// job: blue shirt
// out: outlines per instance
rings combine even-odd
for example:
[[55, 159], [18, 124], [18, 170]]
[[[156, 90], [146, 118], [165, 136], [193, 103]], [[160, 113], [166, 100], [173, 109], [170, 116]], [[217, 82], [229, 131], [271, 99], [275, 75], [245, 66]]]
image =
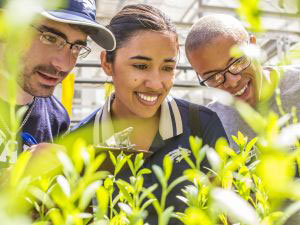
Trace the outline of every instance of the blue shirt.
[[[142, 168], [147, 168], [151, 169], [154, 164], [163, 167], [163, 159], [166, 154], [169, 154], [173, 160], [173, 171], [170, 178], [170, 182], [182, 175], [185, 170], [190, 168], [188, 164], [177, 153], [179, 147], [190, 149], [189, 138], [191, 134], [191, 130], [189, 126], [189, 102], [179, 99], [175, 99], [168, 96], [162, 104], [161, 107], [159, 130], [154, 139], [149, 150], [154, 153], [146, 158]], [[90, 137], [88, 143], [97, 145], [103, 142], [112, 135], [114, 131], [110, 113], [112, 100], [110, 98], [104, 106], [97, 110], [77, 125], [73, 130], [83, 129], [84, 127], [91, 126], [84, 137]], [[216, 140], [220, 137], [227, 138], [223, 127], [216, 113], [204, 107], [199, 107], [199, 116], [202, 128], [202, 133], [203, 145], [208, 145], [214, 148]], [[184, 212], [186, 205], [175, 196], [182, 195], [181, 189], [190, 184], [188, 180], [173, 188], [167, 199], [166, 207], [171, 205], [175, 207], [175, 211]], [[158, 224], [156, 212], [152, 206], [147, 208], [148, 214], [146, 221], [150, 224]], [[144, 187], [148, 187], [156, 183], [160, 184], [154, 174], [154, 173], [144, 176]], [[125, 169], [119, 174], [119, 178], [128, 181], [132, 175], [129, 169]], [[159, 187], [153, 192], [160, 201], [161, 195], [161, 187]], [[182, 224], [179, 220], [172, 219], [169, 224]], [[208, 167], [208, 163], [205, 159], [201, 167]], [[190, 157], [194, 160], [189, 150]]]
[[[28, 118], [21, 130], [30, 134], [38, 143], [45, 142], [52, 142], [61, 134], [65, 133], [69, 129], [70, 121], [69, 117], [67, 112], [61, 103], [53, 96], [44, 98], [40, 97], [35, 97], [34, 102], [28, 105], [28, 109], [22, 119], [26, 118], [28, 113], [30, 113]], [[7, 130], [7, 126], [3, 126], [3, 123], [0, 123], [0, 130], [2, 131], [0, 134], [0, 148], [5, 149], [7, 146], [7, 140], [11, 137]], [[7, 102], [0, 100], [0, 107], [2, 111], [0, 115], [7, 125], [9, 123], [9, 117], [7, 116], [9, 111], [9, 106]], [[19, 153], [23, 151], [28, 146], [24, 146], [19, 136], [18, 135], [17, 145]], [[0, 161], [5, 161], [7, 151], [5, 150], [0, 157]], [[15, 160], [17, 155], [15, 153], [13, 162]], [[16, 106], [17, 110], [22, 106]]]

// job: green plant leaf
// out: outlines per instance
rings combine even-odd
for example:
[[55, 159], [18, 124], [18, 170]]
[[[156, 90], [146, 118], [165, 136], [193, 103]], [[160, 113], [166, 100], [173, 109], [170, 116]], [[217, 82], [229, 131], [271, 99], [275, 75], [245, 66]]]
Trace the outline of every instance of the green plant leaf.
[[206, 180], [207, 180], [209, 179], [205, 176], [206, 175], [199, 170], [195, 169], [188, 169], [183, 172], [185, 177], [190, 181], [193, 182], [201, 183]]
[[265, 102], [270, 100], [272, 96], [274, 96], [275, 91], [278, 86], [279, 81], [280, 79], [280, 75], [276, 70], [272, 70], [269, 74], [266, 73], [262, 74], [263, 78], [262, 80], [263, 80], [261, 89], [260, 94], [260, 102]]
[[104, 187], [108, 190], [112, 189], [113, 187], [114, 182], [113, 181], [113, 177], [110, 177], [110, 176], [106, 178], [104, 182]]
[[143, 205], [142, 204], [141, 211], [143, 211], [150, 205], [155, 201], [158, 201], [155, 199], [148, 199]]
[[233, 175], [232, 171], [228, 170], [226, 170], [223, 174], [222, 179], [221, 177], [222, 181], [222, 188], [229, 189], [231, 189], [233, 181]]
[[300, 136], [300, 124], [293, 124], [283, 128], [280, 133], [276, 139], [274, 144], [282, 148], [286, 148], [292, 146], [299, 140]]
[[30, 159], [31, 157], [31, 153], [29, 152], [23, 152], [19, 157], [11, 172], [11, 178], [10, 183], [12, 187], [18, 186], [17, 185], [23, 177], [23, 175]]
[[131, 207], [127, 204], [123, 203], [118, 203], [119, 208], [120, 207], [123, 212], [125, 212], [127, 216], [128, 216], [132, 215], [132, 211]]
[[137, 177], [135, 187], [135, 192], [138, 193], [142, 190], [144, 182], [144, 178], [141, 176], [139, 177]]
[[225, 150], [225, 148], [229, 148], [228, 145], [227, 140], [224, 138], [219, 138], [216, 143], [215, 148], [215, 149], [219, 156], [222, 160], [223, 161], [225, 162], [227, 160], [227, 156], [228, 154]]
[[167, 186], [167, 181], [165, 179], [163, 171], [159, 166], [155, 165], [153, 165], [152, 168], [154, 173], [158, 179], [163, 188]]
[[106, 158], [106, 154], [104, 153], [100, 154], [90, 163], [90, 164], [87, 168], [86, 173], [87, 175], [91, 175], [92, 174], [99, 169], [101, 165], [104, 161]]
[[102, 186], [101, 186], [97, 189], [96, 193], [98, 205], [97, 215], [98, 219], [99, 219], [103, 218], [106, 214], [108, 209], [109, 199], [109, 192]]
[[[194, 169], [198, 168], [196, 166], [191, 159], [190, 159], [188, 154], [186, 153], [190, 150], [179, 147], [180, 154], [181, 154], [184, 159], [188, 164], [191, 168], [196, 168]], [[195, 158], [197, 159], [200, 157], [198, 156]]]
[[250, 25], [250, 27], [249, 29], [254, 32], [262, 32], [263, 30], [263, 28], [262, 23], [260, 18], [261, 14], [259, 8], [259, 0], [239, 0], [240, 4], [240, 6], [241, 7], [237, 8], [237, 11], [241, 17], [242, 18], [246, 20]]
[[57, 182], [64, 194], [68, 199], [71, 195], [71, 189], [68, 181], [64, 176], [60, 175], [58, 175], [57, 180]]
[[128, 159], [127, 162], [131, 171], [134, 177], [135, 175], [136, 177], [136, 171], [134, 167], [131, 159]]
[[58, 153], [57, 151], [57, 156], [59, 160], [63, 166], [64, 171], [65, 171], [67, 175], [72, 174], [76, 171], [75, 170], [74, 166], [71, 160], [65, 152], [59, 151]]
[[109, 150], [109, 154], [112, 164], [113, 162], [113, 164], [115, 167], [117, 163], [116, 158], [112, 152], [110, 151]]
[[214, 203], [214, 207], [220, 211], [226, 213], [231, 219], [231, 221], [237, 221], [243, 224], [248, 225], [259, 225], [259, 218], [255, 211], [250, 204], [234, 192], [230, 190], [227, 190], [219, 188], [214, 188], [211, 192], [211, 197]]
[[151, 170], [147, 168], [144, 168], [140, 170], [137, 175], [138, 177], [141, 176], [145, 175], [146, 174], [150, 174], [153, 172]]
[[167, 188], [167, 194], [170, 193], [171, 190], [180, 183], [188, 179], [184, 176], [181, 176], [172, 181], [168, 187]]
[[201, 139], [197, 137], [190, 136], [189, 139], [190, 146], [192, 151], [195, 158], [197, 159], [200, 150], [202, 145], [202, 139]]
[[86, 149], [86, 144], [84, 140], [80, 138], [78, 138], [77, 140], [76, 138], [74, 145], [73, 150], [71, 155], [70, 155], [74, 163], [74, 165], [78, 174], [79, 173], [82, 171], [84, 163], [83, 161], [84, 155], [88, 154], [87, 150]]
[[49, 209], [53, 207], [54, 207], [54, 203], [53, 202], [48, 194], [44, 192], [40, 189], [36, 187], [31, 187], [29, 191], [31, 194], [41, 202], [46, 205]]
[[[282, 197], [285, 196], [291, 196], [293, 190], [292, 190], [290, 186], [290, 182], [292, 181], [295, 174], [295, 167], [291, 166], [294, 162], [294, 159], [286, 154], [278, 152], [278, 153], [273, 152], [271, 153], [262, 155], [260, 158], [260, 162], [257, 166], [257, 175], [261, 178], [263, 183], [268, 190], [268, 192], [271, 197], [276, 197], [279, 193]], [[272, 171], [272, 173], [269, 172]], [[276, 176], [273, 175], [276, 174]]]
[[173, 212], [174, 208], [175, 207], [171, 206], [169, 207], [163, 211], [161, 215], [160, 214], [158, 221], [159, 219], [158, 225], [167, 225], [170, 219]]
[[221, 164], [222, 162], [219, 156], [215, 150], [211, 148], [208, 148], [206, 151], [207, 158], [211, 166], [214, 171], [219, 172], [222, 166]]
[[165, 155], [164, 159], [163, 160], [163, 164], [164, 172], [165, 180], [168, 181], [171, 175], [173, 166], [173, 162], [169, 155]]
[[138, 171], [143, 164], [144, 162], [143, 157], [143, 153], [138, 153], [140, 154], [137, 154], [134, 162], [135, 170], [136, 171]]
[[248, 155], [250, 151], [256, 143], [258, 139], [256, 136], [255, 138], [254, 138], [250, 141], [249, 142], [246, 146], [245, 152], [247, 156], [248, 156]]
[[248, 104], [239, 100], [235, 102], [235, 107], [242, 117], [253, 130], [258, 134], [263, 134], [265, 130], [266, 126], [266, 120]]
[[131, 185], [126, 182], [121, 180], [117, 180], [119, 181], [116, 181], [116, 183], [119, 189], [126, 199], [129, 204], [132, 205], [133, 205], [134, 201], [133, 203], [133, 199], [130, 194], [128, 190], [128, 187]]
[[126, 155], [125, 157], [123, 153], [122, 153], [118, 155], [117, 160], [117, 164], [115, 168], [114, 175], [116, 176], [122, 168], [127, 161], [127, 159], [128, 159]]
[[240, 144], [238, 138], [234, 135], [231, 136], [235, 143], [239, 146]]
[[50, 218], [53, 224], [54, 225], [58, 225], [65, 224], [64, 221], [63, 217], [59, 209], [57, 208], [51, 208], [47, 213], [47, 214]]
[[192, 207], [191, 207], [187, 209], [186, 210], [183, 216], [182, 214], [182, 219], [185, 225], [214, 225], [213, 221], [211, 220], [210, 215], [206, 214], [206, 212], [198, 208]]
[[158, 186], [158, 184], [154, 184], [149, 187], [150, 188], [143, 189], [142, 193], [139, 199], [139, 204], [138, 202], [139, 206], [144, 200], [147, 196], [149, 196], [150, 193], [154, 193], [153, 192]]
[[34, 202], [34, 207], [36, 210], [36, 211], [40, 213], [41, 211], [39, 204], [36, 202]]
[[117, 204], [120, 199], [120, 194], [116, 195], [118, 196], [115, 196], [110, 207], [114, 210], [116, 210], [114, 208], [116, 204]]
[[91, 201], [92, 197], [95, 196], [97, 189], [102, 185], [102, 181], [96, 181], [87, 186], [83, 192], [79, 202], [79, 208], [81, 211], [85, 210], [88, 205]]

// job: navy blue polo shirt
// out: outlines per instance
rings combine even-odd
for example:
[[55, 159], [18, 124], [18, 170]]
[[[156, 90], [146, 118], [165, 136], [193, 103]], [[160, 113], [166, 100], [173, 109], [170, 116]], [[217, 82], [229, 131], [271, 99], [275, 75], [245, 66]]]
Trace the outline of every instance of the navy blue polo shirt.
[[[169, 96], [168, 96], [162, 104], [161, 107], [159, 130], [155, 137], [149, 150], [154, 153], [146, 159], [142, 168], [147, 168], [151, 169], [154, 164], [163, 167], [163, 159], [165, 155], [169, 154], [173, 160], [173, 170], [169, 181], [171, 182], [179, 176], [183, 175], [184, 170], [189, 169], [189, 166], [177, 151], [179, 147], [190, 149], [189, 141], [189, 137], [191, 134], [191, 130], [189, 126], [189, 102], [179, 99], [175, 99]], [[91, 125], [90, 133], [86, 136], [92, 137], [92, 144], [97, 145], [113, 135], [114, 131], [110, 113], [110, 109], [112, 98], [110, 98], [106, 102], [104, 106], [99, 109], [77, 125], [74, 129], [75, 130]], [[220, 137], [224, 137], [227, 138], [223, 127], [216, 113], [202, 106], [199, 110], [199, 116], [202, 128], [202, 133], [203, 145], [208, 145], [214, 148], [216, 140]], [[186, 186], [192, 184], [188, 181], [185, 181], [174, 188], [168, 196], [166, 203], [166, 207], [171, 205], [175, 207], [175, 211], [184, 212], [186, 205], [175, 196], [182, 195], [182, 189]], [[150, 224], [158, 224], [156, 212], [152, 206], [147, 208], [148, 214], [146, 221]], [[160, 184], [154, 173], [144, 176], [144, 186], [148, 187], [156, 183]], [[119, 178], [128, 181], [131, 174], [130, 169], [125, 169], [119, 174]], [[153, 192], [160, 201], [161, 195], [161, 188], [159, 187]], [[182, 224], [179, 220], [172, 219], [169, 224]], [[204, 161], [202, 166], [208, 166], [207, 161]], [[187, 152], [194, 161], [194, 159], [191, 154], [191, 150]]]
[[[60, 135], [64, 133], [69, 130], [70, 120], [68, 114], [64, 107], [58, 99], [54, 95], [49, 97], [35, 97], [34, 102], [29, 105], [27, 111], [23, 117], [23, 119], [26, 118], [28, 113], [30, 113], [26, 122], [21, 130], [28, 133], [36, 139], [37, 143], [46, 142], [52, 142]], [[7, 140], [10, 138], [10, 134], [7, 132], [6, 126], [3, 126], [2, 118], [6, 124], [10, 124], [8, 115], [9, 111], [9, 104], [6, 102], [0, 99], [1, 118], [0, 121], [0, 130], [3, 132], [0, 132], [0, 149], [4, 149], [0, 157], [0, 162], [5, 161], [9, 144]], [[19, 153], [28, 148], [22, 141], [18, 133], [16, 146]], [[12, 161], [15, 161], [17, 157], [17, 152], [14, 152], [13, 159]], [[17, 106], [16, 110], [20, 109], [23, 106]]]

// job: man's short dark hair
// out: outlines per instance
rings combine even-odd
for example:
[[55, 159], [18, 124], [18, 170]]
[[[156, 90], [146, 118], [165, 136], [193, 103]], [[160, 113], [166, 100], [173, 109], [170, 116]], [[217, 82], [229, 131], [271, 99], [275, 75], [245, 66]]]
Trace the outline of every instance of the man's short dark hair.
[[212, 15], [208, 15], [201, 18], [193, 25], [187, 36], [185, 46], [186, 54], [200, 47], [210, 43], [216, 38], [220, 36], [233, 38], [237, 43], [241, 43], [245, 41], [248, 41], [249, 37], [248, 33], [240, 21], [233, 17], [228, 15], [218, 14], [214, 14]]

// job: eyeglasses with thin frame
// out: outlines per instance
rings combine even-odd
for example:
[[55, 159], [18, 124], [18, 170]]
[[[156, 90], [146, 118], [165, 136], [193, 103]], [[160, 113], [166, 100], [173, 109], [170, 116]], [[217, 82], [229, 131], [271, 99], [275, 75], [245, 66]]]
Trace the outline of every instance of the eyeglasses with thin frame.
[[221, 85], [226, 82], [226, 78], [225, 74], [228, 72], [233, 75], [236, 75], [240, 73], [244, 70], [248, 68], [251, 63], [251, 59], [250, 58], [246, 56], [242, 56], [234, 61], [224, 69], [220, 71], [218, 71], [214, 73], [205, 79], [203, 80], [201, 80], [198, 73], [197, 72], [197, 77], [200, 85], [202, 86], [217, 87]]
[[62, 37], [51, 32], [46, 31], [42, 31], [42, 30], [34, 26], [31, 26], [34, 28], [39, 32], [41, 33], [40, 37], [40, 41], [44, 44], [54, 46], [58, 49], [63, 49], [65, 45], [69, 44], [72, 55], [76, 58], [85, 58], [91, 51], [92, 50], [88, 47], [84, 45], [71, 43]]

